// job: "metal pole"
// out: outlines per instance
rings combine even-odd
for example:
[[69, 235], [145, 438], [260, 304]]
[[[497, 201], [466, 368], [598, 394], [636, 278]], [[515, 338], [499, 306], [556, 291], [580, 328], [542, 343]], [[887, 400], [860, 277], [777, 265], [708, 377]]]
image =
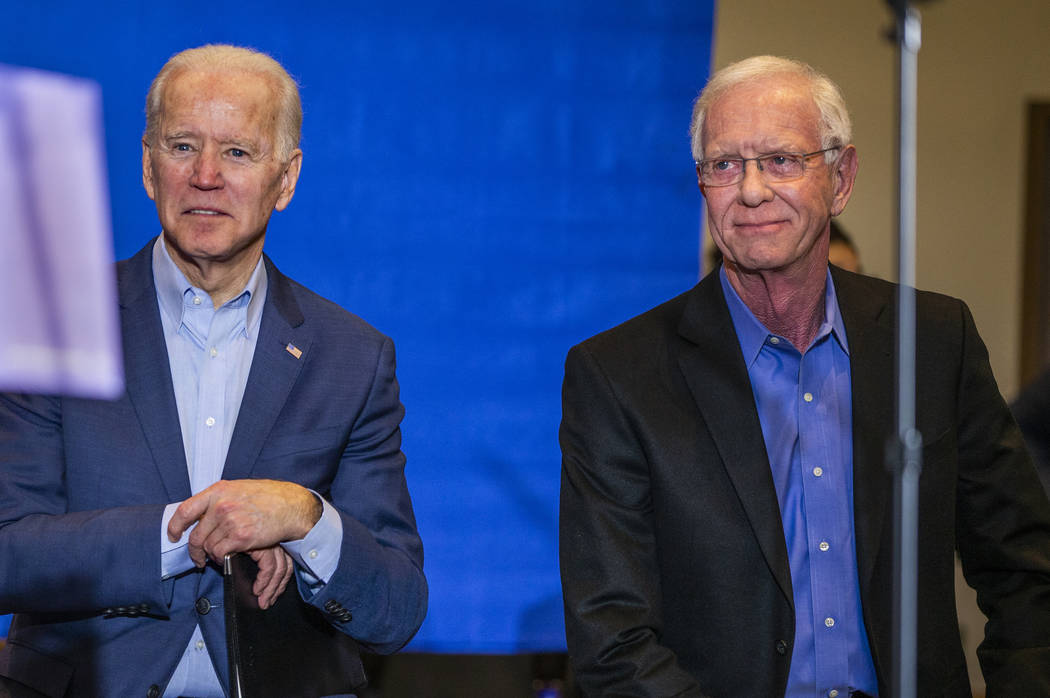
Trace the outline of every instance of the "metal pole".
[[897, 428], [889, 450], [894, 475], [895, 544], [894, 672], [892, 694], [893, 698], [914, 698], [916, 694], [917, 620], [918, 510], [922, 438], [915, 426], [915, 246], [916, 241], [915, 220], [917, 101], [917, 56], [921, 41], [921, 24], [919, 14], [905, 0], [896, 3], [899, 77], [899, 215], [897, 338]]

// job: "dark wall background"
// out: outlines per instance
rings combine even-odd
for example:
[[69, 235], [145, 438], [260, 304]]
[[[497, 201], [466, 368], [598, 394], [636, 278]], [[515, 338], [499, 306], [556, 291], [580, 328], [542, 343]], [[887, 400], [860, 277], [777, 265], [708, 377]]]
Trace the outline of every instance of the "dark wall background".
[[411, 648], [421, 651], [494, 653], [558, 649], [565, 645], [557, 568], [558, 426], [562, 363], [568, 347], [693, 285], [699, 273], [700, 205], [686, 136], [690, 107], [708, 73], [714, 0], [535, 0], [530, 3], [407, 0], [399, 3], [188, 2], [151, 5], [104, 0], [90, 3], [45, 1], [7, 6], [0, 28], [0, 61], [94, 78], [102, 87], [116, 254], [128, 257], [159, 231], [154, 209], [141, 188], [140, 146], [144, 97], [150, 80], [171, 53], [210, 41], [250, 45], [274, 55], [300, 81], [304, 106], [304, 170], [293, 204], [271, 220], [266, 249], [283, 271], [370, 321], [396, 340], [406, 417], [403, 427], [409, 481], [424, 542], [431, 595], [429, 616]]

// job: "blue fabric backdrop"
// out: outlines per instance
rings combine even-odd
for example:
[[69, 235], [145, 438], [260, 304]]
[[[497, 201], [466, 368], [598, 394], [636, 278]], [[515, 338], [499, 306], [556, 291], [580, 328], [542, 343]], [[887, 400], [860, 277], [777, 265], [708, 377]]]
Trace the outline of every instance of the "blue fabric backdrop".
[[155, 211], [141, 188], [140, 149], [144, 95], [152, 77], [172, 52], [205, 42], [228, 42], [254, 46], [273, 54], [300, 80], [304, 105], [304, 171], [291, 208], [272, 219], [266, 249], [283, 271], [369, 320], [396, 340], [406, 417], [403, 427], [409, 482], [424, 542], [431, 593], [429, 617], [410, 648], [421, 651], [500, 652], [559, 649], [565, 645], [557, 566], [558, 428], [562, 363], [568, 347], [689, 287], [698, 279], [701, 208], [686, 137], [690, 106], [708, 74], [714, 0], [536, 0], [530, 3], [407, 0], [394, 4], [354, 2], [312, 3], [306, 12], [270, 0], [242, 5], [196, 1], [153, 6], [105, 0], [92, 3], [66, 2], [21, 3], [7, 8], [0, 29], [0, 61], [90, 77], [102, 83], [116, 253], [127, 257], [158, 231]]

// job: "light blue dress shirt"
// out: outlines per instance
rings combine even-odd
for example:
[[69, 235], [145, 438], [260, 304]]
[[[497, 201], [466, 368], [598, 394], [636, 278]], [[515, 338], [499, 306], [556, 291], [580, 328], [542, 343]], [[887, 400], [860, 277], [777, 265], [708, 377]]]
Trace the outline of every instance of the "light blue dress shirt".
[[[170, 258], [161, 236], [153, 247], [153, 272], [182, 434], [192, 493], [196, 494], [220, 480], [252, 363], [268, 285], [265, 266], [260, 259], [243, 292], [216, 309], [208, 293], [192, 286]], [[338, 563], [342, 534], [342, 521], [331, 505], [324, 499], [321, 519], [303, 540], [281, 544], [295, 561], [301, 589], [314, 593], [329, 580]], [[200, 698], [221, 698], [225, 695], [205, 644], [201, 630], [197, 627], [165, 692], [164, 697], [193, 696]], [[188, 537], [192, 527], [175, 544], [167, 540], [166, 528], [179, 503], [168, 504], [161, 523], [162, 579], [187, 572], [195, 566], [188, 554]]]
[[796, 625], [786, 697], [793, 698], [847, 698], [852, 689], [877, 696], [877, 681], [862, 614], [855, 547], [853, 505], [851, 394], [849, 351], [830, 272], [826, 280], [825, 317], [812, 344], [801, 353], [789, 340], [769, 332], [745, 305], [727, 279], [724, 268], [720, 270], [721, 283], [748, 370], [779, 503], [790, 564]]

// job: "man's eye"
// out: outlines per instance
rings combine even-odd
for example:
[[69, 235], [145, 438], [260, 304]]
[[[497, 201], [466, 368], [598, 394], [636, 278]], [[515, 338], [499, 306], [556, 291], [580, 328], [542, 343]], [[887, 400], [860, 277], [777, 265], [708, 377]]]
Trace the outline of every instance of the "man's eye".
[[239, 158], [247, 156], [247, 152], [237, 148], [233, 148], [229, 150], [229, 154], [235, 158]]
[[184, 143], [176, 143], [171, 149], [175, 151], [186, 152], [191, 150], [191, 145]]
[[782, 166], [786, 164], [790, 157], [782, 154], [776, 154], [769, 157], [769, 162], [776, 166]]
[[732, 160], [717, 160], [712, 163], [712, 169], [719, 171], [724, 171], [728, 170], [732, 168], [734, 164]]

